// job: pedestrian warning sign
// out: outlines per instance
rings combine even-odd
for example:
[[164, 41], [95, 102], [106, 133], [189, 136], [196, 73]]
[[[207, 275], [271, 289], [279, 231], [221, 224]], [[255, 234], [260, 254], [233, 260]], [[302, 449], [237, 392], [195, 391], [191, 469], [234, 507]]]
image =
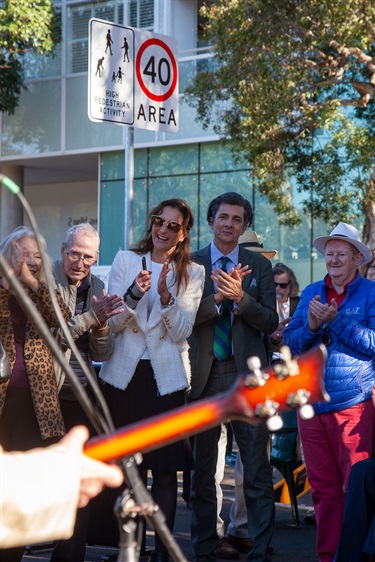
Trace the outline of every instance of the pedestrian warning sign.
[[128, 28], [99, 20], [91, 19], [89, 23], [90, 54], [89, 61], [89, 88], [88, 113], [91, 120], [96, 121], [106, 121], [123, 124], [134, 125], [134, 32], [132, 28]]
[[152, 130], [167, 132], [178, 132], [178, 78], [177, 43], [174, 38], [112, 23], [92, 18], [89, 23], [89, 76], [88, 109], [89, 118], [94, 121], [105, 121]]

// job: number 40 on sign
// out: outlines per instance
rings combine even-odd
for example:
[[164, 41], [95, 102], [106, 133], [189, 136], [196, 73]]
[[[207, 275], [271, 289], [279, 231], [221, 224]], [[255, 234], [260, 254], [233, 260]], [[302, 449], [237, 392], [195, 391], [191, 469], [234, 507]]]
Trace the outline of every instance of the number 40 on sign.
[[178, 81], [177, 42], [173, 37], [161, 35], [92, 18], [89, 23], [90, 52], [89, 61], [89, 91], [88, 110], [89, 118], [95, 121], [107, 121], [155, 131], [178, 132]]

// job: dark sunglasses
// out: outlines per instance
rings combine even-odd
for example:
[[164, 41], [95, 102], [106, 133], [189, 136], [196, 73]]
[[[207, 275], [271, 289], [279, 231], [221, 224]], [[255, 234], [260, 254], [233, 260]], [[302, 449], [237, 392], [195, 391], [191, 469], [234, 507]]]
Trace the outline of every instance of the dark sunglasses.
[[171, 231], [175, 233], [179, 232], [182, 228], [182, 225], [176, 222], [172, 221], [167, 221], [163, 220], [160, 216], [156, 215], [152, 215], [151, 218], [151, 225], [154, 225], [160, 227], [166, 224], [166, 228]]
[[326, 328], [324, 328], [322, 336], [322, 342], [326, 347], [330, 344], [331, 340], [330, 336], [329, 329], [327, 326]]
[[278, 286], [283, 289], [288, 288], [286, 287], [290, 284], [288, 283], [279, 283], [275, 282], [275, 286]]

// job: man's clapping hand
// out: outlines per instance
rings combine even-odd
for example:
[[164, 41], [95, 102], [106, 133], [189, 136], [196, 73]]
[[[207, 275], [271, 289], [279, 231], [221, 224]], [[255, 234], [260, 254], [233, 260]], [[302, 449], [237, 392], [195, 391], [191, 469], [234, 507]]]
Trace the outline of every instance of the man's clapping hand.
[[95, 296], [93, 296], [92, 301], [92, 307], [100, 323], [100, 326], [103, 327], [107, 323], [108, 319], [124, 311], [124, 308], [122, 308], [124, 301], [122, 297], [116, 294], [114, 295], [108, 295], [103, 288], [103, 296], [99, 299]]

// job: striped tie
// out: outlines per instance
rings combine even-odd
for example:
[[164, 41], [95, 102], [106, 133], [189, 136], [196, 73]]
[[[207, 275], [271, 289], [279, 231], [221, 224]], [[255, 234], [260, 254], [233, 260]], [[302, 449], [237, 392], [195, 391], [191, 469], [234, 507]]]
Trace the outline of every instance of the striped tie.
[[[232, 354], [231, 345], [231, 323], [230, 304], [227, 298], [222, 302], [222, 313], [215, 319], [214, 336], [214, 355], [218, 360], [223, 361], [227, 359]], [[226, 272], [226, 268], [229, 258], [227, 257], [222, 257], [222, 270]]]

